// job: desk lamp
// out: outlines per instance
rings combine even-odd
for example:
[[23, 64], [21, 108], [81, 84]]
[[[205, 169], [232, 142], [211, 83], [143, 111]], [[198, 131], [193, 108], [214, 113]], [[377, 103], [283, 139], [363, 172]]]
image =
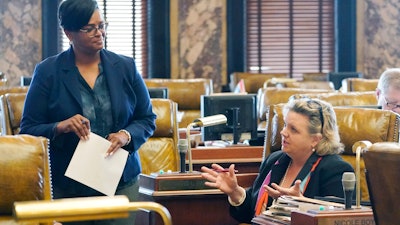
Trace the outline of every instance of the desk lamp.
[[119, 195], [121, 196], [106, 196], [90, 197], [68, 198], [51, 200], [29, 201], [22, 201], [14, 203], [13, 215], [16, 220], [20, 222], [51, 222], [56, 221], [61, 222], [91, 220], [98, 220], [116, 218], [124, 218], [128, 217], [128, 212], [143, 209], [151, 210], [157, 212], [161, 217], [165, 225], [172, 225], [170, 212], [165, 207], [158, 203], [154, 202], [129, 202], [129, 199], [125, 196]]
[[191, 144], [190, 132], [191, 128], [206, 127], [227, 123], [227, 118], [225, 115], [221, 114], [217, 114], [217, 115], [210, 116], [196, 119], [191, 123], [187, 126], [186, 135], [188, 145], [188, 149], [189, 169], [189, 173], [192, 173], [193, 171], [192, 155], [191, 150]]
[[357, 142], [353, 144], [352, 149], [353, 153], [357, 154], [356, 155], [356, 167], [355, 171], [356, 177], [356, 207], [357, 209], [361, 208], [360, 204], [361, 200], [361, 195], [360, 176], [360, 162], [361, 152], [369, 148], [372, 144], [371, 142], [367, 141], [357, 141]]

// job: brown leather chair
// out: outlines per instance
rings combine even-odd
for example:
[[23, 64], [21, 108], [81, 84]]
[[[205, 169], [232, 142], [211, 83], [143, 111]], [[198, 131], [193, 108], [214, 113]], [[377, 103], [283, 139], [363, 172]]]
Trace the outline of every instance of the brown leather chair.
[[179, 113], [183, 113], [183, 114], [179, 122], [179, 128], [185, 128], [196, 119], [201, 116], [200, 109], [200, 99], [201, 95], [209, 95], [213, 93], [213, 83], [211, 79], [201, 78], [195, 79], [145, 79], [146, 87], [164, 87], [168, 88], [168, 92], [169, 98], [178, 104]]
[[296, 79], [290, 78], [272, 78], [272, 79], [265, 81], [263, 86], [264, 90], [267, 87], [291, 88], [312, 89], [324, 89], [334, 91], [334, 86], [332, 82], [326, 81], [297, 81]]
[[3, 95], [7, 93], [26, 93], [28, 91], [29, 87], [23, 86], [25, 87], [21, 87], [17, 86], [19, 87], [0, 87], [0, 95]]
[[[28, 87], [1, 87], [0, 90], [0, 96], [9, 93], [26, 93], [28, 91]], [[1, 118], [1, 116], [3, 113], [0, 108], [0, 128], [1, 129], [3, 129], [4, 126], [6, 126], [2, 124], [3, 118]], [[4, 135], [5, 133], [5, 131], [3, 130], [0, 130], [0, 134], [0, 135]]]
[[347, 78], [342, 81], [342, 92], [364, 91], [375, 91], [377, 87], [379, 79], [375, 79], [357, 78]]
[[[363, 140], [367, 140], [373, 143], [390, 141], [399, 142], [399, 135], [400, 115], [391, 111], [377, 109], [365, 108], [334, 107], [337, 119], [341, 141], [345, 146], [344, 152], [342, 154], [343, 159], [350, 163], [355, 169], [356, 165], [355, 154], [352, 150], [352, 147], [355, 142]], [[280, 132], [284, 125], [283, 120], [282, 109], [284, 104], [279, 104], [269, 106], [264, 149], [264, 157], [273, 152], [281, 149], [281, 137]], [[361, 191], [363, 200], [369, 200], [369, 196], [365, 177], [362, 173], [361, 180]], [[364, 162], [361, 158], [361, 162], [360, 167], [362, 171], [365, 167]]]
[[298, 82], [287, 83], [286, 86], [288, 88], [294, 88], [313, 89], [323, 89], [335, 91], [333, 83], [328, 81], [296, 81]]
[[304, 81], [328, 81], [328, 77], [327, 73], [319, 72], [310, 72], [308, 73], [304, 73], [302, 74], [303, 80]]
[[126, 216], [128, 211], [141, 210], [152, 210], [158, 212], [162, 217], [165, 224], [171, 224], [171, 219], [168, 210], [159, 204], [154, 202], [129, 202], [126, 196], [122, 196], [108, 197], [110, 196], [74, 198], [52, 200], [52, 194], [51, 177], [49, 155], [49, 140], [43, 137], [39, 137], [23, 134], [25, 135], [14, 135], [0, 136], [0, 153], [1, 157], [0, 164], [0, 225], [53, 225], [55, 221], [77, 221], [93, 219], [120, 218]]
[[266, 113], [268, 110], [268, 106], [281, 103], [286, 103], [292, 95], [298, 94], [315, 93], [323, 93], [330, 92], [330, 90], [320, 89], [312, 89], [290, 88], [283, 88], [269, 87], [265, 87], [267, 88], [260, 89], [257, 95], [258, 104], [257, 111], [258, 109], [259, 125], [259, 129], [264, 129], [266, 124]]
[[400, 201], [400, 182], [399, 184], [400, 176], [399, 172], [400, 170], [400, 144], [393, 142], [379, 142], [371, 145], [363, 155], [365, 163], [368, 188], [374, 216], [375, 224], [384, 225], [389, 225], [396, 224], [400, 219], [400, 211], [397, 209]]
[[315, 98], [320, 99], [326, 101], [330, 103], [334, 106], [376, 106], [377, 108], [377, 99], [375, 93], [376, 92], [371, 91], [365, 92], [346, 92], [344, 93], [340, 92], [318, 93], [316, 93], [296, 94], [291, 97], [296, 98], [301, 98], [305, 97], [310, 98]]
[[[48, 200], [52, 200], [52, 193], [49, 164], [48, 139], [41, 137], [37, 137], [29, 135], [9, 135], [0, 137], [0, 153], [1, 157], [0, 164], [0, 225], [19, 224], [14, 220], [12, 215], [14, 202], [19, 201]], [[37, 223], [29, 223], [32, 224], [39, 224]]]
[[151, 99], [153, 107], [153, 112], [157, 115], [156, 124], [156, 129], [152, 137], [151, 137], [140, 147], [139, 152], [142, 168], [142, 173], [148, 175], [154, 172], [159, 172], [160, 170], [169, 171], [167, 170], [178, 171], [180, 159], [179, 154], [177, 149], [178, 135], [177, 110], [177, 104], [169, 99]]
[[259, 73], [239, 72], [235, 72], [230, 75], [230, 87], [231, 91], [235, 91], [234, 90], [239, 81], [243, 79], [245, 87], [246, 92], [249, 93], [253, 93], [253, 94], [257, 93], [259, 89], [263, 87], [264, 82], [273, 78], [286, 78], [289, 76], [285, 73]]
[[0, 96], [0, 117], [1, 131], [1, 135], [12, 135], [19, 134], [20, 128], [20, 123], [22, 116], [23, 109], [26, 96], [26, 93], [9, 93]]

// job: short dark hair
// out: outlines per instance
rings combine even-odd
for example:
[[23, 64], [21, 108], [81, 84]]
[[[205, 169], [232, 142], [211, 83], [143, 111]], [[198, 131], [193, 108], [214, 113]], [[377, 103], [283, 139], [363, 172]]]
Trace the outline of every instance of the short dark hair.
[[71, 31], [77, 31], [87, 24], [95, 10], [99, 8], [96, 0], [65, 0], [60, 3], [58, 10], [58, 16], [60, 25], [63, 29]]

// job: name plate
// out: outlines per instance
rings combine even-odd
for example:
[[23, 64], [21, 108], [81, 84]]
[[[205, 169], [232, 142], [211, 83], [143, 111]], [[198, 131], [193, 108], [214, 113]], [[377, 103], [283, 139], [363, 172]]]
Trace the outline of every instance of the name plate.
[[338, 210], [334, 210], [301, 212], [299, 211], [297, 212], [295, 211], [291, 213], [291, 225], [305, 225], [303, 224], [312, 225], [375, 225], [375, 223], [372, 210], [368, 208], [363, 209]]

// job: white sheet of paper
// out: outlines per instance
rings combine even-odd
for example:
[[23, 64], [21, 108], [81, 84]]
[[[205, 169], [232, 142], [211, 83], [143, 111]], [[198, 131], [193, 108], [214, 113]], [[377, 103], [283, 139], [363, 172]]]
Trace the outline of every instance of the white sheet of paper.
[[66, 176], [109, 196], [114, 196], [120, 179], [128, 157], [128, 151], [121, 149], [117, 150], [112, 156], [105, 157], [107, 150], [111, 144], [109, 141], [93, 133], [90, 133], [89, 140], [79, 142], [73, 156], [65, 173]]

